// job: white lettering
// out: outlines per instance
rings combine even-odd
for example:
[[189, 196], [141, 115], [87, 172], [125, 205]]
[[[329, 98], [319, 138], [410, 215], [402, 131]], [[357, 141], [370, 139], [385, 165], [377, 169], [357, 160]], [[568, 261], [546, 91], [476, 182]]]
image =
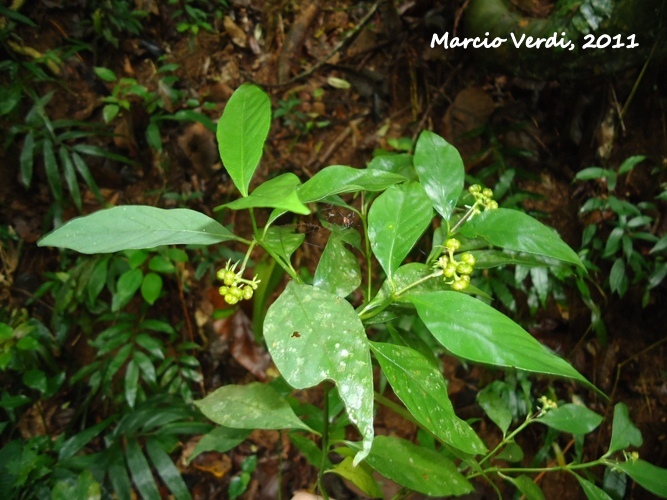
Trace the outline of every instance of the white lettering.
[[447, 32], [440, 38], [438, 38], [437, 34], [434, 33], [432, 39], [430, 47], [433, 48], [436, 44], [438, 45], [442, 45], [446, 50], [448, 47], [448, 43], [449, 33]]
[[513, 32], [511, 32], [510, 35], [516, 48], [520, 48], [526, 36], [525, 34], [522, 34], [520, 40], [517, 41], [517, 40]]

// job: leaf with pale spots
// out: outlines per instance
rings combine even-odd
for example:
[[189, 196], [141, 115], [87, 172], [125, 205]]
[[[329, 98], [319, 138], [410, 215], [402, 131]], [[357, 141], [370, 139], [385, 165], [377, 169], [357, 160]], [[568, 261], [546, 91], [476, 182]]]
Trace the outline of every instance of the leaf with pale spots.
[[373, 440], [373, 378], [369, 347], [364, 328], [350, 303], [337, 296], [312, 286], [290, 282], [283, 293], [269, 308], [264, 323], [264, 337], [277, 368], [289, 384], [298, 389], [312, 387], [327, 379], [334, 381], [351, 421], [358, 427], [363, 439], [363, 448], [354, 459], [355, 466], [368, 454]]
[[439, 438], [448, 444], [470, 454], [481, 454], [486, 452], [486, 448], [473, 429], [464, 421], [457, 417], [448, 396], [446, 382], [440, 371], [435, 368], [430, 360], [416, 350], [406, 347], [392, 344], [371, 342], [371, 348], [396, 395], [418, 421]]
[[345, 297], [354, 291], [361, 283], [361, 273], [359, 263], [355, 255], [345, 248], [344, 241], [333, 233], [329, 239], [319, 262], [314, 278], [314, 286], [327, 291], [341, 297]]
[[315, 432], [298, 418], [286, 400], [269, 385], [256, 382], [245, 385], [228, 385], [221, 387], [201, 400], [194, 401], [204, 415], [217, 424], [233, 429], [268, 429], [272, 430], [287, 429], [300, 429], [309, 432]]
[[462, 495], [473, 491], [473, 487], [468, 481], [457, 469], [456, 465], [450, 460], [437, 451], [418, 446], [406, 440], [385, 436], [377, 436], [373, 441], [372, 449], [366, 461], [369, 465], [383, 476], [396, 482], [412, 490], [431, 496], [439, 496]]

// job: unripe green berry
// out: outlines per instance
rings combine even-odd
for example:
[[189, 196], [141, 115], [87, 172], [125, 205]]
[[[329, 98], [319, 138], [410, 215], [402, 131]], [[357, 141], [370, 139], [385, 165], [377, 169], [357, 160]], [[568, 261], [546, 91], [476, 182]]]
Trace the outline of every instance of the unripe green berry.
[[466, 288], [468, 284], [470, 284], [471, 279], [469, 275], [462, 275], [461, 277], [460, 275], [460, 280], [466, 283]]
[[243, 288], [243, 299], [248, 300], [252, 298], [253, 294], [253, 289], [251, 286], [247, 286]]
[[463, 262], [460, 262], [456, 268], [457, 273], [464, 275], [468, 275], [472, 273], [473, 269], [473, 267], [469, 264], [467, 264]]
[[224, 275], [223, 280], [224, 284], [228, 286], [233, 286], [236, 281], [236, 274], [232, 271], [231, 270], [227, 270]]
[[468, 287], [468, 283], [467, 282], [460, 280], [462, 281], [456, 281], [452, 284], [452, 288], [457, 291], [461, 291]]
[[229, 304], [232, 305], [237, 304], [238, 300], [235, 296], [230, 293], [229, 293], [224, 296], [225, 301]]
[[221, 286], [219, 289], [219, 294], [223, 296], [229, 293], [229, 287], [227, 286]]
[[226, 269], [220, 269], [216, 272], [216, 276], [218, 280], [223, 281], [226, 274]]
[[230, 292], [235, 298], [240, 299], [244, 296], [243, 295], [242, 289], [236, 286], [233, 286], [230, 290]]
[[488, 188], [484, 188], [482, 191], [482, 195], [486, 197], [491, 198], [493, 197], [493, 192], [492, 190]]
[[470, 186], [469, 187], [468, 189], [471, 194], [475, 194], [481, 192], [482, 187], [478, 184], [474, 184]]
[[454, 238], [449, 238], [445, 243], [445, 247], [450, 250], [454, 251], [460, 248], [460, 242], [459, 240]]
[[486, 207], [487, 209], [494, 210], [499, 208], [497, 207], [499, 207], [497, 202], [493, 200], [491, 200]]
[[476, 262], [474, 255], [468, 252], [466, 252], [462, 254], [461, 253], [460, 258], [461, 262], [463, 262], [470, 265], [470, 266], [474, 266]]
[[456, 273], [457, 267], [455, 264], [451, 263], [446, 266], [447, 267], [443, 270], [443, 274], [446, 278], [450, 278], [453, 277]]

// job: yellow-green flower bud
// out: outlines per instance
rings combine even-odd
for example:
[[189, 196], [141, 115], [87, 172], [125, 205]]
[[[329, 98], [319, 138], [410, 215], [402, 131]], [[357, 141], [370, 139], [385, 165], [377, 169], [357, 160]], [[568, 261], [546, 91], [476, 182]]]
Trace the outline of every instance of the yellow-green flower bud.
[[445, 267], [443, 271], [443, 275], [447, 278], [449, 278], [453, 277], [456, 273], [457, 268], [456, 264], [452, 263], [450, 263]]
[[482, 191], [482, 195], [488, 198], [493, 198], [493, 192], [492, 190], [488, 188], [484, 188]]
[[229, 293], [224, 296], [225, 301], [229, 304], [232, 305], [237, 304], [238, 300], [235, 296], [230, 293]]
[[481, 192], [482, 188], [481, 187], [479, 184], [474, 184], [470, 186], [469, 187], [468, 189], [471, 194], [475, 194]]
[[462, 262], [461, 261], [456, 268], [457, 273], [464, 275], [468, 275], [472, 273], [473, 269], [473, 267], [469, 264]]
[[450, 250], [455, 251], [459, 249], [461, 244], [459, 240], [454, 238], [449, 238], [445, 243], [445, 247]]
[[227, 286], [221, 286], [219, 289], [219, 294], [223, 296], [229, 293], [229, 287]]
[[243, 299], [248, 300], [252, 298], [253, 294], [253, 288], [251, 286], [247, 286], [242, 289], [243, 294]]
[[498, 207], [499, 207], [497, 202], [493, 200], [492, 200], [487, 204], [486, 208], [492, 210], [498, 209]]
[[460, 260], [465, 263], [471, 265], [469, 266], [474, 266], [476, 262], [474, 255], [468, 252], [464, 253], [460, 255]]
[[466, 288], [470, 283], [471, 279], [469, 275], [462, 275], [461, 277], [460, 275], [460, 280], [466, 283]]
[[458, 280], [460, 281], [456, 281], [452, 284], [452, 288], [457, 291], [462, 291], [468, 287], [469, 283], [463, 280]]

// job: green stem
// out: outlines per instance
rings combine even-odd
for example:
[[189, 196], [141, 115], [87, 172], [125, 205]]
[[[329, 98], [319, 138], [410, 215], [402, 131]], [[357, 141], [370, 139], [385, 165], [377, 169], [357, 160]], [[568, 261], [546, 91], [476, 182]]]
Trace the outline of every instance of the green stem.
[[253, 234], [257, 235], [258, 233], [258, 228], [255, 216], [254, 211], [251, 207], [249, 210], [249, 212], [253, 228]]
[[331, 386], [329, 382], [325, 380], [323, 383], [323, 396], [324, 400], [323, 405], [323, 427], [321, 443], [322, 453], [321, 463], [319, 468], [317, 481], [318, 483], [319, 489], [325, 499], [328, 500], [328, 495], [322, 484], [322, 481], [325, 470], [326, 463], [328, 455], [329, 441], [329, 399], [328, 395]]
[[264, 244], [261, 241], [257, 243], [274, 259], [293, 280], [302, 285], [302, 280], [291, 265], [291, 263], [287, 263], [279, 256]]
[[399, 296], [408, 290], [430, 279], [437, 277], [442, 276], [443, 272], [441, 268], [432, 273], [410, 284], [399, 290], [394, 293], [394, 297]]
[[367, 278], [367, 292], [366, 299], [370, 301], [370, 299], [372, 292], [372, 260], [370, 244], [368, 236], [368, 229], [366, 217], [367, 217], [367, 207], [365, 203], [365, 192], [362, 192], [361, 207], [361, 211], [359, 215], [362, 224], [364, 235], [365, 251]]
[[542, 467], [516, 468], [493, 467], [486, 469], [482, 472], [475, 472], [465, 477], [469, 479], [489, 473], [536, 473], [558, 471], [568, 471], [584, 469], [594, 467], [600, 465], [614, 465], [603, 458], [594, 461], [581, 464], [567, 464], [563, 466]]
[[537, 417], [532, 417], [528, 415], [525, 421], [509, 434], [490, 452], [478, 463], [481, 465], [487, 461], [494, 455], [504, 446], [509, 442], [513, 441], [514, 437], [534, 421]]
[[455, 234], [458, 230], [471, 216], [477, 208], [479, 202], [475, 202], [463, 216], [457, 222], [451, 229], [449, 232], [448, 237], [450, 237]]
[[247, 263], [249, 259], [251, 253], [254, 247], [257, 243], [257, 242], [254, 238], [250, 243], [247, 251], [246, 252], [241, 268], [237, 274], [242, 275], [246, 268]]

